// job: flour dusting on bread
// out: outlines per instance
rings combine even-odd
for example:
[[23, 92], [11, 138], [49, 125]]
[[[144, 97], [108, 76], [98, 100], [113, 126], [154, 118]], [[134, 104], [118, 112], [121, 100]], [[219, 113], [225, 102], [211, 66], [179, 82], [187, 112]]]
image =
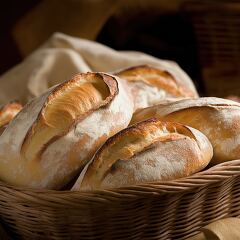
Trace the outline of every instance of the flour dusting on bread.
[[175, 123], [162, 122], [158, 120], [150, 119], [123, 130], [108, 140], [98, 151], [93, 158], [88, 166], [80, 176], [72, 190], [86, 190], [102, 188], [110, 188], [154, 181], [169, 180], [181, 177], [187, 176], [205, 167], [212, 157], [212, 146], [206, 137], [198, 131], [188, 127]]
[[68, 183], [77, 174], [81, 171], [84, 166], [92, 157], [96, 151], [108, 138], [124, 128], [129, 124], [133, 111], [133, 103], [131, 98], [123, 87], [121, 81], [115, 77], [104, 73], [87, 73], [85, 74], [79, 74], [70, 80], [53, 87], [41, 96], [33, 100], [28, 104], [24, 108], [10, 124], [3, 133], [0, 139], [0, 178], [7, 182], [21, 186], [27, 186], [37, 188], [59, 189]]

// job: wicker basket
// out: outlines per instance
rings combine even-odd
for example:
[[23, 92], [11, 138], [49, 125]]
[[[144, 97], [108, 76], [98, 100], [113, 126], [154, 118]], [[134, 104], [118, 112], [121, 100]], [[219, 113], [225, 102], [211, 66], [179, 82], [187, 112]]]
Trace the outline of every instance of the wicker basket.
[[235, 160], [214, 167], [186, 178], [173, 181], [147, 184], [105, 191], [97, 191], [90, 193], [63, 191], [52, 191], [24, 189], [10, 186], [3, 183], [0, 184], [0, 213], [3, 221], [14, 234], [14, 239], [56, 239], [174, 239], [185, 239], [197, 233], [201, 227], [215, 220], [230, 216], [235, 217], [240, 215], [240, 160]]

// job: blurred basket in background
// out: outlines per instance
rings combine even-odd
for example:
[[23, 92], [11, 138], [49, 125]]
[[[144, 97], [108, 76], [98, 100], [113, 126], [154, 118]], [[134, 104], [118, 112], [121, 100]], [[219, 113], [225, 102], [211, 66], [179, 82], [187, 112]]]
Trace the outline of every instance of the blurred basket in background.
[[202, 70], [202, 76], [206, 90], [207, 95], [224, 97], [224, 96], [232, 94], [236, 95], [240, 95], [240, 65], [239, 61], [240, 57], [240, 3], [234, 2], [230, 3], [226, 2], [209, 3], [199, 2], [197, 3], [191, 2], [183, 4], [183, 10], [192, 24], [196, 39], [198, 51], [199, 60]]

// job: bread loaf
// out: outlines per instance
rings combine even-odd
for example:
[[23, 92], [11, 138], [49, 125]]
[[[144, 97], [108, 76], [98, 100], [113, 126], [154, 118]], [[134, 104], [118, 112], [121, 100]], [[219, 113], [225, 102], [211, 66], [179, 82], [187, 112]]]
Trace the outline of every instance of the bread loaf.
[[0, 106], [0, 135], [6, 127], [6, 126], [16, 115], [22, 108], [22, 105], [20, 103], [16, 102], [13, 101], [13, 102], [8, 103], [4, 105]]
[[106, 139], [127, 126], [131, 118], [133, 110], [133, 104], [128, 94], [117, 77], [102, 73], [88, 73], [77, 75], [72, 79], [51, 88], [44, 94], [28, 103], [9, 125], [3, 133], [0, 139], [0, 179], [9, 183], [21, 186], [37, 188], [60, 189], [72, 179], [85, 165], [90, 160], [97, 149]]
[[225, 98], [233, 101], [240, 102], [240, 97], [235, 95], [230, 95]]
[[211, 164], [215, 165], [223, 162], [240, 158], [240, 104], [236, 102], [224, 99], [211, 97], [204, 97], [206, 98], [179, 100], [179, 101], [161, 104], [141, 110], [135, 113], [132, 120], [132, 123], [145, 120], [149, 118], [156, 117], [165, 121], [172, 121], [181, 123], [190, 126], [199, 130], [205, 134], [211, 142], [214, 149], [214, 155]]
[[151, 119], [129, 127], [123, 130], [107, 140], [105, 144], [99, 149], [89, 164], [82, 172], [79, 178], [73, 187], [73, 190], [88, 190], [114, 188], [135, 184], [164, 180], [170, 180], [188, 176], [206, 167], [210, 160], [213, 154], [212, 147], [206, 136], [197, 130], [177, 123], [164, 122], [155, 119]]
[[142, 108], [150, 106], [157, 104], [161, 100], [165, 98], [179, 98], [194, 97], [198, 97], [196, 90], [192, 88], [179, 78], [173, 75], [169, 72], [161, 69], [145, 65], [139, 66], [129, 68], [114, 74], [121, 78], [126, 80], [131, 87], [134, 100], [135, 104], [135, 109]]

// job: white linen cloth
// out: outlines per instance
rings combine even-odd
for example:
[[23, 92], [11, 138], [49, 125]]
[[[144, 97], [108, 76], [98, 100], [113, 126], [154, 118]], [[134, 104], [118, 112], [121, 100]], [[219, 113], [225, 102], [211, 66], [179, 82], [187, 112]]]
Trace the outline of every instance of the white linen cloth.
[[146, 64], [158, 67], [171, 73], [178, 80], [187, 83], [194, 90], [194, 86], [191, 80], [185, 72], [174, 62], [165, 60], [161, 60], [140, 52], [128, 51], [117, 51], [94, 41], [72, 37], [61, 33], [55, 33], [48, 41], [30, 55], [22, 62], [8, 71], [0, 77], [0, 104], [13, 100], [18, 100], [25, 103], [31, 98], [39, 95], [52, 86], [63, 81], [67, 80], [77, 73], [90, 71], [97, 72], [113, 72], [120, 69], [137, 65]]

